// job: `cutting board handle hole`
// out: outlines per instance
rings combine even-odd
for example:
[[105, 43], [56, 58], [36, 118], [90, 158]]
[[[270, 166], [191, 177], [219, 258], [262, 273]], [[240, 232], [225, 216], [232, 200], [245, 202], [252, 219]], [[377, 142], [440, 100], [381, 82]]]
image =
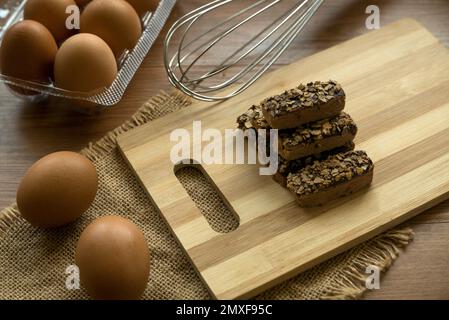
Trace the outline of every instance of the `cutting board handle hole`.
[[239, 218], [235, 212], [230, 207], [216, 186], [202, 169], [200, 165], [179, 165], [175, 167], [175, 175], [203, 215], [210, 226], [215, 232], [222, 233], [228, 233], [235, 230], [239, 227]]

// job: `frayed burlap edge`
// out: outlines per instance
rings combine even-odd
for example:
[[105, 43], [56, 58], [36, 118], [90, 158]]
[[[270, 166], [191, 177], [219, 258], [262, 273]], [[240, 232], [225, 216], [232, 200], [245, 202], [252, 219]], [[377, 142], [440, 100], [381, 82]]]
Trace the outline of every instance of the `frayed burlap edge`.
[[367, 289], [366, 284], [366, 280], [367, 276], [365, 267], [370, 265], [377, 266], [381, 272], [386, 272], [398, 257], [400, 250], [408, 245], [413, 239], [414, 235], [413, 231], [410, 227], [400, 226], [395, 229], [390, 230], [370, 240], [361, 246], [365, 246], [358, 253], [357, 258], [352, 260], [345, 268], [341, 270], [339, 275], [335, 277], [335, 281], [328, 287], [323, 298], [324, 299], [341, 300], [361, 298]]
[[[365, 248], [360, 252], [357, 258], [352, 260], [346, 267], [339, 271], [339, 274], [334, 282], [326, 288], [323, 298], [326, 299], [340, 300], [347, 299], [359, 299], [367, 289], [365, 284], [366, 274], [364, 269], [366, 265], [375, 265], [383, 272], [387, 271], [397, 258], [401, 248], [403, 248], [413, 240], [414, 233], [410, 227], [399, 227], [394, 230], [387, 231], [364, 244]], [[191, 99], [181, 94], [176, 93], [171, 95], [161, 91], [157, 96], [155, 96], [148, 101], [127, 121], [119, 127], [110, 132], [96, 142], [90, 144], [79, 152], [90, 159], [94, 160], [110, 152], [116, 147], [117, 137], [122, 134], [134, 128], [144, 124], [152, 120], [157, 116], [156, 109], [162, 102], [167, 102], [167, 100], [175, 100], [180, 109], [191, 105]], [[0, 211], [0, 236], [4, 235], [9, 227], [21, 218], [16, 203]]]

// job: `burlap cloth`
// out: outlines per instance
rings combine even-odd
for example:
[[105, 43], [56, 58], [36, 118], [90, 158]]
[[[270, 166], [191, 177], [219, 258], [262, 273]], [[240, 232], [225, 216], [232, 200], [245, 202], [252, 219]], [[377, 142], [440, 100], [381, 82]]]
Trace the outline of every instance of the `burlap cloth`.
[[[82, 287], [78, 290], [68, 290], [65, 285], [67, 276], [64, 272], [68, 266], [74, 264], [74, 250], [80, 234], [85, 227], [96, 218], [103, 215], [117, 214], [133, 220], [144, 232], [150, 246], [151, 258], [151, 273], [148, 285], [144, 295], [144, 299], [208, 299], [210, 295], [165, 224], [119, 153], [116, 146], [116, 136], [137, 126], [189, 105], [190, 101], [182, 96], [162, 93], [146, 103], [133, 118], [96, 143], [92, 143], [81, 152], [92, 160], [96, 166], [100, 179], [98, 194], [91, 208], [75, 223], [57, 230], [43, 230], [32, 227], [20, 217], [15, 205], [5, 209], [0, 214], [0, 299], [85, 299], [89, 297]], [[360, 297], [365, 290], [366, 266], [375, 264], [383, 271], [387, 270], [397, 257], [400, 248], [405, 246], [412, 240], [412, 230], [407, 227], [398, 227], [315, 267], [257, 297], [263, 299], [343, 299]], [[195, 169], [187, 168], [179, 172], [178, 176], [197, 204], [208, 218], [214, 229], [224, 231], [234, 229], [234, 222], [226, 219], [229, 213], [226, 207], [204, 178]]]

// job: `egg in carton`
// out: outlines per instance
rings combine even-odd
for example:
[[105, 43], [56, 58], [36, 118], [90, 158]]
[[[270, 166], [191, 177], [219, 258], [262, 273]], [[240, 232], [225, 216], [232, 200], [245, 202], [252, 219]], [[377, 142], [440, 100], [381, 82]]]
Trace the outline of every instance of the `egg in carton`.
[[[68, 100], [76, 110], [90, 113], [117, 104], [122, 98], [130, 82], [159, 34], [176, 2], [176, 0], [61, 0], [41, 0], [38, 7], [35, 0], [23, 1], [16, 6], [6, 8], [10, 13], [3, 21], [2, 29], [7, 29], [0, 33], [1, 45], [1, 69], [0, 80], [8, 86], [13, 93], [30, 102], [39, 102], [51, 96]], [[70, 13], [69, 7], [79, 11], [80, 30], [68, 30], [61, 24], [68, 21], [66, 12], [61, 13], [64, 8]]]

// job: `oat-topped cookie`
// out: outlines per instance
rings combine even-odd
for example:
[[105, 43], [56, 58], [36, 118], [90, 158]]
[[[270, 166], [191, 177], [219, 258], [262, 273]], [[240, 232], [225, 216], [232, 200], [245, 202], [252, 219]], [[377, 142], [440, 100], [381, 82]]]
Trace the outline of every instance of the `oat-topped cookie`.
[[242, 130], [254, 129], [253, 125], [252, 124], [252, 118], [254, 117], [254, 113], [253, 108], [250, 108], [250, 109], [238, 117], [236, 123], [237, 121], [238, 128]]
[[336, 198], [355, 192], [371, 183], [374, 166], [373, 162], [364, 151], [350, 151], [332, 156], [323, 161], [317, 161], [294, 174], [290, 174], [287, 179], [287, 188], [296, 195], [298, 200], [302, 205], [307, 206], [320, 205]]
[[304, 145], [311, 144], [319, 140], [322, 140], [328, 137], [350, 133], [355, 136], [357, 132], [357, 126], [351, 117], [343, 112], [334, 118], [321, 120], [304, 125], [294, 129], [280, 131], [280, 137], [282, 140], [283, 147], [287, 149], [291, 149], [299, 145]]
[[353, 142], [350, 142], [345, 145], [328, 151], [316, 154], [302, 158], [294, 160], [287, 160], [280, 156], [278, 161], [279, 165], [278, 171], [283, 174], [295, 173], [304, 167], [310, 165], [314, 163], [314, 161], [321, 160], [328, 158], [328, 157], [336, 154], [353, 150], [355, 146]]
[[[332, 118], [317, 121], [303, 125], [295, 129], [287, 129], [279, 130], [279, 152], [285, 160], [293, 160], [306, 157], [331, 150], [348, 144], [352, 142], [357, 132], [357, 128], [351, 117], [347, 113], [342, 113], [337, 116]], [[252, 106], [249, 110], [240, 116], [237, 120], [240, 129], [271, 129], [261, 112], [260, 106]]]
[[237, 119], [238, 126], [239, 128], [244, 130], [252, 128], [259, 129], [270, 129], [270, 127], [266, 121], [259, 106], [255, 105], [252, 106], [252, 107], [247, 110], [244, 114], [240, 115]]
[[343, 146], [327, 151], [302, 158], [294, 160], [287, 160], [280, 156], [278, 158], [278, 171], [274, 176], [274, 180], [280, 184], [285, 187], [287, 182], [287, 176], [292, 173], [296, 173], [305, 167], [314, 163], [314, 161], [323, 160], [327, 159], [329, 157], [338, 153], [345, 152], [353, 150], [355, 146], [353, 142], [350, 142]]
[[271, 128], [268, 123], [265, 119], [261, 110], [260, 106], [259, 106], [253, 105], [250, 110], [253, 110], [253, 116], [251, 120], [253, 126], [257, 129], [271, 129]]
[[278, 95], [268, 98], [261, 102], [261, 108], [265, 118], [271, 127], [277, 129], [294, 128], [308, 122], [315, 121], [333, 116], [339, 113], [344, 109], [345, 103], [345, 93], [340, 84], [331, 80], [326, 82], [317, 81], [309, 83], [305, 85], [302, 84], [295, 88]]
[[308, 83], [307, 85], [301, 84], [296, 88], [288, 90], [281, 94], [265, 99], [261, 104], [264, 109], [273, 117], [278, 117], [295, 111], [299, 109], [305, 109], [312, 108], [317, 105], [326, 103], [331, 100], [345, 95], [341, 85], [334, 81], [331, 80], [327, 82], [316, 81]]
[[347, 114], [343, 112], [337, 116], [329, 119], [321, 120], [303, 125], [295, 129], [287, 129], [279, 131], [279, 152], [286, 160], [291, 160], [326, 151], [345, 145], [353, 141], [357, 133], [357, 126], [351, 117]]

